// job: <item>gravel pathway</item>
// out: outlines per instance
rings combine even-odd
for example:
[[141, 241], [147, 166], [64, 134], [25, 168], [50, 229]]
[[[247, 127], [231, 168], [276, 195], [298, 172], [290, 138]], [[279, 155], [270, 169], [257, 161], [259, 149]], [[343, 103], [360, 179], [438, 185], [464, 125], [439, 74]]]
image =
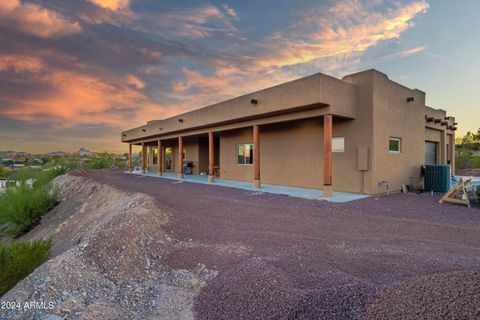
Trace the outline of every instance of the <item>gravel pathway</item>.
[[381, 319], [422, 317], [427, 318], [474, 318], [479, 316], [480, 226], [480, 211], [478, 207], [472, 208], [438, 203], [439, 195], [394, 194], [338, 204], [251, 192], [229, 188], [188, 183], [179, 183], [171, 180], [129, 175], [113, 171], [76, 172], [75, 174], [114, 186], [124, 191], [146, 193], [172, 210], [172, 218], [165, 227], [178, 240], [193, 244], [172, 251], [162, 261], [171, 268], [188, 270], [201, 264], [220, 273], [202, 288], [194, 303], [196, 319]]

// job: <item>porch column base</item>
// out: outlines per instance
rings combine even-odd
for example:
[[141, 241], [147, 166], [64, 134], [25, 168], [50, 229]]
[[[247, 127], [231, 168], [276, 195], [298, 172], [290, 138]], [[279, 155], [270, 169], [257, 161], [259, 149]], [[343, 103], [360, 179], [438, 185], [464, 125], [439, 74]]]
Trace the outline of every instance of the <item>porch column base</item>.
[[208, 183], [213, 183], [214, 181], [214, 176], [212, 175], [208, 175]]
[[322, 190], [323, 192], [323, 197], [326, 198], [331, 198], [333, 195], [333, 190], [332, 185], [324, 185]]
[[178, 173], [178, 178], [179, 180], [183, 180], [184, 178], [184, 174], [182, 173]]
[[259, 189], [261, 188], [261, 183], [260, 179], [255, 179], [254, 178], [253, 183], [254, 188]]

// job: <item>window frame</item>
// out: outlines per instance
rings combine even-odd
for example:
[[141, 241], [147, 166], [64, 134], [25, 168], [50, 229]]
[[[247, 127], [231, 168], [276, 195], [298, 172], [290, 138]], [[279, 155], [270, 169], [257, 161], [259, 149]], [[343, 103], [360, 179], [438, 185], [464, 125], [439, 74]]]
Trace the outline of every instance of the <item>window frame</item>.
[[[253, 149], [254, 148], [253, 143], [237, 143], [236, 146], [235, 154], [236, 156], [236, 164], [240, 166], [252, 166], [254, 161], [253, 156], [254, 158], [254, 154]], [[248, 158], [246, 157], [245, 156], [245, 146], [248, 146], [246, 145], [251, 146], [252, 153], [251, 157], [252, 161], [251, 163], [246, 163], [245, 160]], [[239, 155], [240, 157], [239, 151], [239, 147], [242, 146], [244, 147], [244, 152], [243, 159], [244, 157], [244, 163], [239, 163]]]
[[[392, 154], [400, 154], [402, 149], [401, 143], [402, 145], [402, 139], [398, 137], [389, 137], [388, 140], [388, 152]], [[390, 150], [390, 141], [394, 140], [392, 141], [398, 141], [398, 150]]]

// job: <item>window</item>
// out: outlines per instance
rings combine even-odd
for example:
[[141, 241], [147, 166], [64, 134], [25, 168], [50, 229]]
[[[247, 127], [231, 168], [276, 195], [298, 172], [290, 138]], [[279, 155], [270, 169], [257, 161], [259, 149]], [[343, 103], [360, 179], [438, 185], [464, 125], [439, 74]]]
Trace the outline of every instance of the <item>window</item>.
[[401, 151], [401, 140], [400, 138], [396, 138], [390, 137], [389, 140], [389, 152], [392, 153], [400, 153]]
[[237, 164], [242, 165], [246, 165], [253, 164], [253, 144], [238, 144], [237, 147]]
[[344, 152], [345, 150], [345, 138], [343, 137], [333, 137], [332, 140], [332, 152]]
[[158, 164], [158, 148], [156, 147], [154, 148], [153, 149], [153, 164], [156, 164], [154, 165]]

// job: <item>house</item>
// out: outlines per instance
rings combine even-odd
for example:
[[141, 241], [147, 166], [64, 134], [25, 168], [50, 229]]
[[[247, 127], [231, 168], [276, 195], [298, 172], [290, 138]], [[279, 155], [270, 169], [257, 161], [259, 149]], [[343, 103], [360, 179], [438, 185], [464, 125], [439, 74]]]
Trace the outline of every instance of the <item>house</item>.
[[144, 125], [122, 132], [121, 141], [130, 144], [130, 160], [132, 145], [141, 145], [143, 149], [142, 167], [144, 172], [177, 172], [179, 179], [183, 178], [183, 161], [191, 162], [193, 174], [209, 173], [209, 182], [214, 182], [215, 176], [230, 180], [250, 181], [260, 189], [261, 183], [322, 189], [325, 196], [330, 196], [333, 191], [339, 191], [368, 194], [384, 193], [388, 187], [390, 191], [401, 190], [402, 185], [415, 184], [421, 182], [421, 166], [430, 163], [445, 164], [450, 163], [454, 174], [454, 147], [456, 124], [455, 119], [442, 110], [425, 106], [425, 93], [416, 89], [410, 89], [389, 79], [385, 74], [375, 70], [367, 70], [338, 79], [320, 73], [255, 92], [162, 120], [153, 120]]

